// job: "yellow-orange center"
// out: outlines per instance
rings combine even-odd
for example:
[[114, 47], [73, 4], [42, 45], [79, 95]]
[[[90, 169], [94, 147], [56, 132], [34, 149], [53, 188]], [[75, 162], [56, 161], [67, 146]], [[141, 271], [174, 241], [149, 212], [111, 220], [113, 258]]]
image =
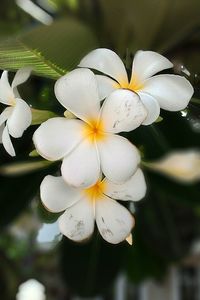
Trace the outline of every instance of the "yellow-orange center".
[[14, 97], [9, 97], [9, 105], [11, 106], [15, 106], [16, 105], [16, 101]]
[[130, 81], [130, 82], [125, 81], [127, 80], [120, 80], [119, 85], [117, 82], [115, 85], [116, 88], [119, 88], [128, 89], [134, 92], [138, 92], [140, 90], [144, 87], [144, 84], [140, 81], [136, 75], [133, 75]]
[[105, 186], [105, 182], [99, 180], [96, 184], [91, 187], [87, 189], [83, 190], [84, 195], [85, 194], [89, 201], [94, 201], [101, 200], [103, 198], [104, 194]]
[[90, 121], [90, 125], [86, 124], [84, 125], [83, 132], [84, 136], [92, 142], [97, 141], [98, 141], [102, 140], [106, 138], [106, 135], [104, 131], [104, 127], [102, 123], [103, 122]]

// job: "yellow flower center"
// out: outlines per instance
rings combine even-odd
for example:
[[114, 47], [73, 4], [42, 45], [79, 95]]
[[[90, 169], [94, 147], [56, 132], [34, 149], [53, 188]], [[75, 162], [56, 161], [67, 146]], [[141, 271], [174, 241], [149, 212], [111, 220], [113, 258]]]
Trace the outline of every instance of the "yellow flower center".
[[136, 75], [133, 75], [129, 84], [129, 85], [128, 89], [133, 90], [131, 91], [137, 92], [143, 88], [144, 86], [144, 85], [139, 79]]
[[127, 80], [120, 80], [120, 83], [116, 83], [115, 86], [115, 88], [121, 88], [130, 90], [134, 92], [138, 92], [140, 90], [144, 87], [144, 85], [139, 79], [136, 75], [133, 75], [130, 81], [130, 82], [125, 81]]
[[83, 132], [85, 137], [91, 141], [91, 142], [98, 141], [102, 140], [106, 138], [106, 135], [104, 131], [104, 127], [101, 121], [97, 122], [92, 120], [90, 121], [90, 125], [86, 124], [84, 127]]
[[91, 187], [84, 190], [83, 191], [84, 195], [85, 194], [89, 201], [95, 201], [100, 200], [104, 197], [105, 183], [106, 182], [102, 181], [99, 180], [96, 184]]
[[10, 97], [9, 100], [9, 105], [11, 106], [15, 106], [16, 105], [16, 101], [14, 97]]

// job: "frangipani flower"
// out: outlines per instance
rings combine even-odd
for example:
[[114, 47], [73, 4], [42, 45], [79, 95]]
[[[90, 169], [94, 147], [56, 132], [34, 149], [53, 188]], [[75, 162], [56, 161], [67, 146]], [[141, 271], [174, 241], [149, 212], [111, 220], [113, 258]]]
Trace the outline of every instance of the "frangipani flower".
[[49, 160], [53, 161], [63, 159], [61, 170], [62, 175], [65, 181], [69, 184], [76, 187], [88, 187], [94, 185], [98, 180], [102, 171], [107, 178], [114, 182], [120, 183], [131, 177], [135, 172], [140, 161], [140, 157], [137, 148], [126, 139], [114, 133], [122, 131], [128, 131], [139, 124], [144, 119], [146, 115], [142, 104], [136, 105], [137, 100], [133, 97], [119, 106], [117, 106], [117, 100], [111, 96], [105, 101], [101, 109], [96, 80], [93, 72], [87, 69], [77, 69], [60, 78], [56, 83], [55, 91], [57, 98], [62, 105], [81, 120], [59, 117], [50, 119], [42, 124], [36, 131], [33, 138], [36, 148], [40, 155]]
[[130, 90], [135, 96], [137, 95], [140, 99], [148, 112], [146, 119], [141, 123], [144, 125], [148, 125], [154, 122], [158, 117], [160, 113], [160, 108], [171, 111], [178, 111], [184, 109], [187, 105], [193, 93], [193, 88], [187, 79], [181, 76], [176, 75], [164, 74], [153, 76], [157, 73], [169, 68], [172, 68], [173, 64], [165, 57], [153, 51], [138, 51], [135, 55], [132, 66], [132, 72], [130, 82], [123, 63], [116, 53], [108, 49], [101, 48], [92, 51], [82, 59], [79, 65], [80, 67], [91, 68], [99, 71], [109, 76], [97, 75], [100, 97], [102, 100], [106, 97], [113, 91], [117, 89], [115, 96], [118, 100], [121, 97], [121, 103], [124, 99], [120, 96], [121, 89], [125, 89], [124, 95], [128, 99], [131, 95]]
[[181, 181], [187, 183], [191, 183], [200, 180], [200, 152], [196, 150], [193, 150], [189, 149], [191, 150], [179, 151], [175, 151], [170, 153], [160, 160], [158, 161], [147, 163], [146, 166], [153, 170], [154, 170], [167, 175], [179, 181]]
[[16, 296], [16, 299], [19, 300], [45, 300], [46, 298], [45, 292], [45, 288], [41, 283], [34, 279], [29, 279], [29, 280], [23, 283], [19, 286], [19, 290]]
[[8, 106], [3, 111], [0, 115], [0, 144], [2, 142], [5, 149], [11, 156], [15, 156], [15, 151], [10, 138], [10, 135], [15, 138], [18, 138], [22, 136], [24, 132], [31, 124], [32, 117], [31, 110], [27, 103], [23, 100], [21, 98], [17, 90], [17, 86], [23, 83], [27, 80], [30, 75], [31, 69], [27, 68], [22, 69], [18, 70], [14, 78], [11, 87], [8, 80], [8, 72], [6, 71], [3, 72], [0, 80], [0, 103]]
[[128, 200], [137, 201], [143, 198], [146, 192], [146, 183], [142, 172], [139, 168], [132, 177], [125, 183], [118, 185], [113, 183], [106, 178], [102, 181], [98, 181], [94, 186], [86, 189], [80, 189], [74, 188], [66, 184], [62, 177], [56, 177], [49, 175], [44, 178], [40, 189], [42, 202], [47, 209], [53, 212], [65, 212], [58, 218], [59, 227], [62, 234], [75, 241], [81, 241], [90, 237], [93, 233], [95, 220], [99, 231], [103, 238], [110, 243], [116, 244], [128, 238], [134, 225], [134, 218], [126, 208], [113, 199], [126, 201]]

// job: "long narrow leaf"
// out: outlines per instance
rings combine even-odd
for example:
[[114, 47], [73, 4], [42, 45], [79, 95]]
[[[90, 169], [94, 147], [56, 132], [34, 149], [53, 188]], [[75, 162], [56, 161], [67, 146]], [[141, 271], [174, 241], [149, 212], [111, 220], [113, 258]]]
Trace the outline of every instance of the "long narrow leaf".
[[98, 46], [96, 39], [90, 29], [79, 21], [74, 19], [69, 19], [56, 21], [51, 26], [42, 25], [35, 28], [18, 37], [11, 38], [5, 41], [0, 41], [0, 69], [15, 70], [25, 66], [32, 66], [34, 74], [41, 76], [56, 79], [76, 67], [83, 56], [90, 51]]

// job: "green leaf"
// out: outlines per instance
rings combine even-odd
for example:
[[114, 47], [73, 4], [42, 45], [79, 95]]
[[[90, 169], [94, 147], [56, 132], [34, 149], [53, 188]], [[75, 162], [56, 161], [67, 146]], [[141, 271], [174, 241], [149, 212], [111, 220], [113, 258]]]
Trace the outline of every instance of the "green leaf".
[[190, 103], [194, 103], [195, 104], [200, 105], [200, 99], [199, 98], [195, 98], [193, 97], [190, 101]]
[[51, 26], [42, 25], [20, 36], [12, 38], [6, 41], [1, 41], [0, 46], [0, 69], [15, 70], [25, 66], [29, 66], [33, 67], [33, 72], [37, 75], [57, 79], [62, 75], [76, 67], [83, 56], [90, 51], [98, 46], [96, 39], [90, 29], [79, 21], [71, 18], [71, 19], [55, 21]]
[[6, 41], [2, 41], [0, 44], [0, 68], [4, 70], [17, 70], [25, 66], [30, 66], [33, 68], [33, 72], [38, 75], [46, 77], [55, 78], [59, 78], [64, 72], [51, 62], [45, 59], [45, 57], [37, 50], [32, 48], [25, 44], [18, 38], [14, 39], [10, 39]]
[[160, 115], [156, 120], [155, 123], [158, 123], [163, 121], [163, 119]]
[[38, 157], [39, 155], [39, 154], [35, 148], [34, 150], [32, 150], [29, 154], [30, 157]]
[[39, 160], [41, 161], [32, 161], [16, 162], [3, 165], [0, 168], [0, 175], [7, 176], [11, 176], [22, 175], [34, 172], [38, 170], [44, 169], [48, 167], [52, 164], [52, 162], [44, 160]]
[[32, 123], [30, 124], [34, 125], [38, 125], [42, 123], [51, 118], [59, 116], [53, 112], [45, 110], [40, 110], [32, 108], [31, 110], [32, 112]]
[[66, 110], [64, 113], [65, 118], [69, 119], [73, 119], [77, 117], [72, 113], [70, 111]]

